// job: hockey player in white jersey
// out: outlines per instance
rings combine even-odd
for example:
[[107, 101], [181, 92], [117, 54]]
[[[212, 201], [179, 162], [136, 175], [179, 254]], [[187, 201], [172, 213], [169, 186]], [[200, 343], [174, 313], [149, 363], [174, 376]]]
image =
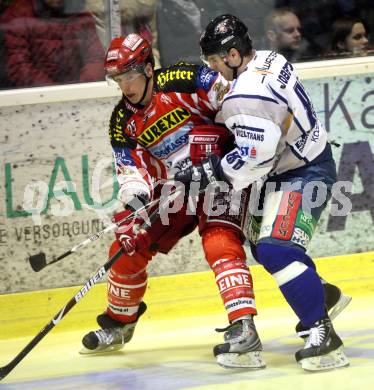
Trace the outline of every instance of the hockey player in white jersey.
[[214, 70], [219, 72], [228, 80], [234, 80], [231, 91], [225, 96], [221, 113], [226, 126], [234, 133], [237, 147], [220, 159], [214, 156], [202, 164], [197, 171], [186, 170], [178, 175], [175, 179], [186, 182], [198, 173], [203, 187], [215, 182], [224, 181], [237, 190], [243, 189], [254, 183], [263, 185], [258, 199], [262, 215], [252, 214], [247, 224], [247, 237], [250, 241], [254, 256], [275, 279], [283, 295], [300, 320], [297, 329], [307, 335], [305, 347], [296, 353], [296, 360], [307, 370], [322, 370], [349, 365], [343, 350], [343, 344], [333, 327], [329, 313], [332, 318], [347, 305], [351, 298], [342, 294], [338, 288], [322, 281], [312, 260], [306, 253], [306, 249], [322, 212], [331, 194], [331, 189], [336, 180], [336, 169], [326, 131], [317, 117], [309, 98], [290, 63], [280, 54], [270, 51], [255, 51], [245, 25], [233, 15], [221, 15], [210, 22], [201, 37], [200, 44], [205, 61]]

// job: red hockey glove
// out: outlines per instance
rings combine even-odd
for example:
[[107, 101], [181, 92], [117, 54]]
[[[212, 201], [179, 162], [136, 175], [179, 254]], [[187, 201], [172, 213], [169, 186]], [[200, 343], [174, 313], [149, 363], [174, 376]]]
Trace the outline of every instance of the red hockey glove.
[[189, 135], [190, 151], [190, 155], [192, 163], [195, 166], [199, 165], [208, 158], [212, 154], [222, 157], [223, 151], [225, 147], [229, 137], [229, 133], [226, 127], [215, 125], [201, 125], [195, 127], [190, 131]]
[[[147, 231], [140, 226], [144, 223], [143, 219], [139, 217], [135, 217], [120, 224], [115, 234], [117, 240], [121, 245], [126, 253], [131, 256], [135, 253], [135, 251], [148, 248], [152, 244], [151, 239]], [[113, 218], [113, 222], [117, 223], [123, 219], [127, 216], [131, 214], [131, 211], [126, 210], [117, 214]]]

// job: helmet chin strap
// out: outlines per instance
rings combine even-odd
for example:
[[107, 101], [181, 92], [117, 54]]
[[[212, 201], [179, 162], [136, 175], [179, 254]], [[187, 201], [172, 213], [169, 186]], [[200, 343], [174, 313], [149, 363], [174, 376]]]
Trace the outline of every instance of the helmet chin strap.
[[146, 96], [149, 83], [152, 78], [152, 76], [147, 76], [144, 72], [144, 75], [146, 79], [146, 81], [143, 93], [141, 97], [137, 103], [135, 103], [136, 105], [141, 103], [145, 97]]
[[232, 70], [233, 72], [233, 80], [235, 80], [238, 76], [238, 69], [242, 64], [244, 59], [241, 55], [240, 58], [241, 56], [241, 61], [239, 65], [237, 66], [233, 66], [229, 65], [227, 60], [224, 61], [226, 66]]

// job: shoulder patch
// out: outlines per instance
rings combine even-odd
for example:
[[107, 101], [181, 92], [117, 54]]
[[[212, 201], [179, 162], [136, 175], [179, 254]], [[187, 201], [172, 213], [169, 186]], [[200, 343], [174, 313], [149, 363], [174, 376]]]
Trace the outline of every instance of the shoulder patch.
[[124, 132], [127, 127], [127, 123], [133, 112], [129, 112], [120, 101], [114, 109], [111, 116], [109, 126], [109, 136], [112, 147], [125, 147], [135, 149], [137, 144], [136, 140]]
[[198, 87], [203, 89], [208, 92], [211, 88], [218, 75], [217, 72], [212, 71], [209, 67], [205, 66], [201, 66], [198, 71], [197, 84]]
[[197, 87], [196, 80], [198, 74], [198, 70], [199, 66], [185, 63], [179, 63], [169, 67], [156, 70], [155, 75], [156, 92], [171, 92], [190, 93], [194, 93]]

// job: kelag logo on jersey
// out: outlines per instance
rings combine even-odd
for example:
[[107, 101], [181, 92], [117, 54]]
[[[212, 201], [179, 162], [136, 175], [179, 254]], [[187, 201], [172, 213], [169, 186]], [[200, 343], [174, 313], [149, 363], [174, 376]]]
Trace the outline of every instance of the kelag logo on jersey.
[[176, 108], [160, 118], [150, 126], [145, 129], [137, 139], [137, 140], [142, 146], [147, 147], [151, 146], [165, 134], [171, 131], [179, 126], [184, 122], [188, 120], [191, 116], [190, 112], [183, 108]]

